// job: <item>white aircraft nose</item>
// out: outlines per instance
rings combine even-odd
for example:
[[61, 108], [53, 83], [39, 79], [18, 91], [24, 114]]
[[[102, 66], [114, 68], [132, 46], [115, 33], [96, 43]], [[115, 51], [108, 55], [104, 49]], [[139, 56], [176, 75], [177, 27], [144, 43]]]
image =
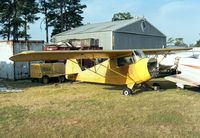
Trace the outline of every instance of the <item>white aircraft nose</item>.
[[171, 55], [167, 55], [167, 57], [165, 57], [162, 55], [163, 56], [158, 56], [158, 60], [157, 58], [159, 64], [163, 66], [173, 66], [175, 61], [175, 58], [178, 56]]

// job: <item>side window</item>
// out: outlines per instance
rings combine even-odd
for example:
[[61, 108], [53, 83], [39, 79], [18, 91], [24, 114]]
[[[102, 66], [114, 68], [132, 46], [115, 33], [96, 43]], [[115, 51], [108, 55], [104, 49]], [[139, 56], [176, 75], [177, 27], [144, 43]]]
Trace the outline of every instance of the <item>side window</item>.
[[119, 57], [121, 58], [117, 58], [117, 66], [120, 66], [118, 67], [128, 65], [134, 63], [134, 61], [133, 57]]

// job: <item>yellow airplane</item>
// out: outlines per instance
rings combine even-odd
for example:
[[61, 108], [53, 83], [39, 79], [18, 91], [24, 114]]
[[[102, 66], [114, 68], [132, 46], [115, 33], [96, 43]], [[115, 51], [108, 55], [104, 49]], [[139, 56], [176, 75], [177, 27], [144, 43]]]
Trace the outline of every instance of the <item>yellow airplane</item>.
[[[158, 66], [156, 58], [147, 58], [146, 54], [150, 55], [151, 54], [168, 53], [173, 49], [147, 49], [141, 50], [137, 49], [135, 50], [113, 50], [107, 51], [101, 50], [79, 51], [53, 51], [23, 52], [10, 57], [10, 60], [17, 62], [32, 61], [38, 61], [45, 60], [43, 61], [56, 60], [66, 60], [65, 73], [66, 79], [76, 81], [89, 82], [106, 84], [119, 85], [127, 85], [127, 88], [123, 89], [123, 94], [127, 96], [132, 94], [135, 87], [140, 84], [144, 84], [151, 79], [156, 77], [158, 74]], [[90, 68], [83, 68], [78, 64], [77, 59], [90, 59], [94, 61], [95, 65]], [[184, 49], [174, 49], [172, 51], [181, 50], [186, 50]], [[102, 62], [98, 62], [97, 63], [98, 59], [103, 60]], [[157, 88], [159, 86], [153, 85]]]

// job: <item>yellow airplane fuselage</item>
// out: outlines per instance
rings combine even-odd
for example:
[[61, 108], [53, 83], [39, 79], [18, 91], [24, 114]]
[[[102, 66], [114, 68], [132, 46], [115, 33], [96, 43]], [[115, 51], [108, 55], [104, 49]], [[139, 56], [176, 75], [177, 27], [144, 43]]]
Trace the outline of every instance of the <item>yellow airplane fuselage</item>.
[[123, 85], [125, 84], [130, 88], [136, 84], [139, 84], [147, 81], [151, 79], [151, 76], [148, 70], [148, 63], [149, 59], [147, 58], [143, 58], [134, 63], [127, 65], [121, 66], [117, 66], [117, 62], [116, 59], [109, 59], [105, 61], [90, 68], [86, 69], [82, 71], [79, 66], [76, 62], [75, 60], [67, 60], [66, 67], [66, 78], [70, 80], [74, 80], [86, 82], [100, 83], [105, 84]]

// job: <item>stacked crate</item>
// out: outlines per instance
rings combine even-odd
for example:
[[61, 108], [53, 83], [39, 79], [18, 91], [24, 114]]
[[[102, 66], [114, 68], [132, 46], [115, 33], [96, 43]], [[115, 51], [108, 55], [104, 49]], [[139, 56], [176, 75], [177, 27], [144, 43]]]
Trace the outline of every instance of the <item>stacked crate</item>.
[[[99, 40], [97, 39], [90, 38], [88, 39], [74, 39], [66, 40], [68, 41], [60, 44], [49, 44], [44, 46], [43, 50], [46, 51], [50, 51], [67, 50], [103, 50], [103, 48], [101, 47], [99, 47]], [[83, 60], [79, 60], [79, 63], [81, 67], [88, 68], [94, 66], [94, 62], [88, 59], [81, 59]], [[66, 62], [64, 61], [58, 61], [61, 62]]]

